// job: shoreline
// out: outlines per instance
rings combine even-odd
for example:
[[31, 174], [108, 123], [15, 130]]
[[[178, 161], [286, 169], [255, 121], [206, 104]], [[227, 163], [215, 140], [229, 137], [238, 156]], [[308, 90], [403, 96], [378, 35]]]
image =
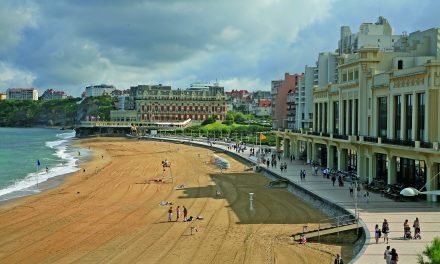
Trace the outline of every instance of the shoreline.
[[[11, 208], [15, 206], [19, 206], [28, 200], [51, 192], [55, 192], [71, 182], [75, 176], [88, 176], [94, 173], [94, 167], [97, 167], [103, 163], [98, 161], [100, 161], [99, 156], [107, 154], [104, 150], [95, 148], [86, 149], [85, 143], [94, 140], [88, 139], [81, 139], [73, 138], [69, 147], [74, 148], [81, 149], [81, 148], [89, 151], [88, 155], [83, 156], [77, 160], [78, 171], [70, 172], [54, 176], [42, 182], [40, 182], [38, 187], [35, 185], [3, 195], [0, 201], [0, 209]], [[82, 169], [87, 169], [85, 174]], [[110, 158], [106, 155], [107, 156], [106, 161]]]

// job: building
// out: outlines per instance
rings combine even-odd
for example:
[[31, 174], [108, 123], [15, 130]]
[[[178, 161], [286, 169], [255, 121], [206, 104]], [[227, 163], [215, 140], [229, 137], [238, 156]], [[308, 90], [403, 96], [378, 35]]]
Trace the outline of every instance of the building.
[[338, 48], [337, 50], [339, 55], [344, 54], [357, 53], [359, 49], [365, 46], [378, 47], [380, 51], [385, 52], [394, 52], [394, 44], [400, 39], [401, 35], [393, 35], [393, 30], [390, 24], [384, 17], [380, 16], [376, 23], [365, 23], [361, 24], [360, 28], [358, 33], [352, 33], [350, 27], [346, 26], [342, 26], [340, 32], [340, 39], [338, 42]]
[[[313, 105], [314, 111], [312, 132], [278, 132], [278, 148], [282, 139], [285, 155], [293, 155], [318, 162], [322, 166], [355, 173], [361, 180], [369, 183], [374, 182], [383, 186], [413, 187], [419, 189], [425, 186], [427, 190], [435, 190], [439, 188], [440, 158], [440, 109], [438, 105], [440, 101], [440, 28], [435, 28], [423, 31], [419, 31], [403, 36], [395, 42], [394, 51], [380, 47], [367, 46], [359, 47], [355, 53], [348, 51], [339, 57], [338, 70], [338, 82], [322, 86], [318, 86], [313, 89]], [[426, 200], [437, 201], [437, 195], [427, 195]]]
[[0, 93], [0, 100], [6, 100], [7, 98], [6, 93]]
[[41, 97], [42, 100], [47, 100], [62, 99], [66, 99], [67, 97], [67, 96], [64, 91], [57, 91], [53, 89], [47, 89], [43, 94]]
[[[226, 109], [226, 105], [224, 88], [215, 83], [214, 85], [204, 84], [194, 84], [186, 89], [177, 89], [173, 90], [171, 86], [155, 85], [139, 85], [130, 88], [129, 102], [129, 106], [125, 108], [127, 110], [111, 111], [111, 119], [115, 121], [129, 120], [133, 120], [133, 112], [136, 112], [136, 121], [141, 122], [171, 122], [184, 121], [190, 119], [196, 122], [201, 122], [211, 116], [216, 116], [218, 120], [225, 121]], [[125, 112], [128, 116], [123, 116]]]
[[113, 91], [117, 89], [112, 85], [100, 84], [102, 85], [95, 85], [87, 86], [85, 90], [85, 97], [89, 97], [106, 96], [111, 96]]
[[8, 100], [38, 100], [38, 90], [34, 88], [8, 88], [6, 92], [6, 96]]
[[255, 105], [253, 102], [250, 108], [251, 109], [250, 113], [258, 117], [267, 117], [271, 116], [271, 101], [267, 99], [260, 99]]
[[303, 77], [303, 74], [293, 74], [285, 73], [284, 80], [276, 80], [271, 82], [271, 91], [272, 109], [273, 129], [283, 128], [287, 128], [287, 124], [288, 116], [287, 105], [288, 95], [289, 91], [295, 92], [297, 88], [299, 82], [299, 78]]
[[233, 90], [229, 92], [225, 92], [226, 101], [234, 106], [233, 107], [233, 111], [245, 113], [250, 113], [251, 109], [250, 105], [252, 101], [251, 93], [249, 91], [245, 90]]

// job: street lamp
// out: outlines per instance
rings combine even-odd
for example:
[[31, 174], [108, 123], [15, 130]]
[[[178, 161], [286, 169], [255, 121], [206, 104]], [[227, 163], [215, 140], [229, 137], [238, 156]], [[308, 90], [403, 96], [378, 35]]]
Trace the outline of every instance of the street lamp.
[[421, 190], [429, 183], [437, 177], [440, 173], [440, 172], [439, 172], [426, 183], [423, 187], [418, 190], [412, 187], [408, 187], [403, 189], [400, 193], [401, 195], [410, 197], [412, 196], [416, 196], [420, 194], [427, 194], [436, 195], [440, 195], [440, 190], [426, 191], [422, 192]]

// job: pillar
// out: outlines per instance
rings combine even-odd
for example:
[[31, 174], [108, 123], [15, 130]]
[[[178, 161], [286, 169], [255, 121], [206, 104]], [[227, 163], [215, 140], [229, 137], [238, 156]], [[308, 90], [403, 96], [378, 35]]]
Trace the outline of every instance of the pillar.
[[329, 145], [327, 145], [327, 167], [331, 169], [333, 169], [334, 159], [334, 155], [333, 146]]
[[406, 125], [406, 95], [404, 94], [402, 94], [401, 107], [401, 133], [400, 138], [402, 139], [406, 139], [407, 126]]
[[331, 101], [329, 101], [328, 108], [328, 116], [327, 129], [328, 133], [334, 133], [333, 128], [333, 123], [335, 122], [334, 117], [333, 102]]
[[313, 131], [317, 131], [318, 127], [318, 123], [317, 119], [318, 115], [318, 108], [316, 103], [314, 103], [313, 106]]
[[[413, 108], [412, 109], [412, 131], [411, 140], [416, 140], [417, 125], [417, 121], [418, 117], [417, 114], [418, 102], [416, 96], [417, 94], [414, 92], [413, 91], [412, 98], [413, 98], [412, 101]], [[418, 138], [417, 140], [419, 140]]]
[[388, 170], [387, 180], [387, 184], [395, 184], [396, 182], [396, 157], [389, 154], [387, 154]]
[[355, 121], [357, 113], [355, 108], [356, 106], [356, 100], [354, 99], [352, 99], [352, 107], [351, 111], [352, 115], [351, 114], [352, 121], [351, 123], [352, 127], [351, 131], [351, 135], [353, 135], [357, 134], [357, 128], [355, 127], [356, 119]]
[[[438, 167], [438, 163], [436, 163], [426, 162], [427, 169], [426, 176], [426, 183], [427, 181], [426, 187], [427, 191], [439, 190], [438, 189], [438, 179], [439, 175]], [[427, 195], [427, 201], [433, 202], [437, 202], [437, 195]]]
[[312, 154], [312, 159], [313, 161], [317, 161], [317, 148], [316, 143], [314, 143], [312, 142], [311, 144], [312, 148], [311, 146]]
[[283, 147], [283, 154], [285, 158], [289, 157], [290, 155], [290, 145], [291, 143], [289, 138], [284, 138]]
[[342, 134], [344, 133], [343, 129], [343, 125], [342, 125], [345, 119], [344, 120], [343, 109], [343, 100], [341, 98], [342, 94], [340, 92], [339, 97], [340, 95], [339, 102], [339, 110], [338, 108], [339, 118], [338, 122], [339, 124], [339, 129], [338, 134]]
[[347, 153], [347, 149], [338, 148], [337, 150], [338, 154], [338, 168], [336, 168], [340, 171], [346, 171], [346, 167]]
[[280, 137], [278, 136], [276, 136], [276, 148], [277, 152], [279, 152], [281, 147], [280, 141]]
[[368, 183], [371, 183], [374, 178], [376, 178], [377, 168], [377, 161], [376, 156], [373, 152], [372, 154], [369, 158], [369, 166]]
[[307, 161], [309, 164], [312, 159], [312, 146], [311, 142], [306, 142], [306, 147], [307, 157]]
[[365, 181], [367, 177], [366, 174], [366, 158], [360, 150], [357, 150], [357, 174], [361, 181]]
[[387, 114], [388, 118], [387, 133], [388, 138], [393, 139], [395, 138], [395, 132], [394, 134], [395, 128], [395, 118], [394, 107], [395, 109], [394, 102], [394, 97], [395, 96], [391, 95], [389, 97], [389, 102], [387, 105]]
[[318, 106], [317, 117], [318, 124], [317, 129], [318, 132], [321, 132], [322, 126], [322, 117], [321, 113], [322, 109], [321, 103], [318, 103], [317, 106]]
[[349, 100], [345, 100], [345, 107], [346, 111], [345, 116], [345, 130], [344, 134], [347, 135], [349, 134], [349, 121], [350, 113], [349, 104]]

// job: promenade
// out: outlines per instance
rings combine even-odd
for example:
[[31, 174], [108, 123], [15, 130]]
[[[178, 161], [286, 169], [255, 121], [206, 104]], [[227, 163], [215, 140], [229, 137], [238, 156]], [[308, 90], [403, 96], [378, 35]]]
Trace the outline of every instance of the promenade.
[[[389, 246], [396, 249], [399, 256], [399, 263], [405, 263], [412, 264], [417, 263], [417, 254], [422, 252], [425, 248], [436, 236], [440, 236], [440, 206], [437, 204], [423, 201], [419, 202], [399, 202], [383, 197], [379, 194], [371, 193], [368, 203], [363, 196], [364, 192], [363, 188], [358, 195], [357, 200], [357, 204], [360, 220], [364, 223], [367, 230], [367, 234], [366, 243], [363, 248], [359, 257], [354, 259], [351, 263], [372, 264], [381, 263], [385, 263], [383, 256], [386, 245], [381, 237], [379, 244], [375, 244], [374, 233], [374, 228], [376, 224], [382, 225], [384, 219], [388, 220], [390, 229], [389, 238]], [[343, 187], [338, 187], [338, 184], [333, 185], [330, 179], [323, 178], [321, 172], [318, 172], [318, 176], [313, 176], [312, 167], [301, 160], [294, 160], [292, 163], [289, 159], [281, 157], [281, 161], [277, 163], [278, 168], [267, 168], [271, 171], [332, 202], [340, 205], [354, 213], [355, 209], [355, 198], [350, 196], [349, 191], [349, 184], [345, 183]], [[410, 227], [417, 216], [420, 220], [421, 234], [422, 240], [403, 240], [403, 224], [405, 219], [409, 219]], [[217, 142], [212, 146], [228, 151], [233, 152], [237, 154], [234, 150], [228, 150], [226, 144], [221, 142]], [[287, 162], [287, 171], [283, 172], [279, 169], [280, 162]], [[249, 160], [249, 146], [245, 152], [238, 154], [245, 158]], [[306, 177], [304, 181], [300, 180], [300, 170], [306, 170]], [[210, 145], [204, 140], [191, 142], [203, 145]], [[183, 138], [174, 138], [181, 141]]]

